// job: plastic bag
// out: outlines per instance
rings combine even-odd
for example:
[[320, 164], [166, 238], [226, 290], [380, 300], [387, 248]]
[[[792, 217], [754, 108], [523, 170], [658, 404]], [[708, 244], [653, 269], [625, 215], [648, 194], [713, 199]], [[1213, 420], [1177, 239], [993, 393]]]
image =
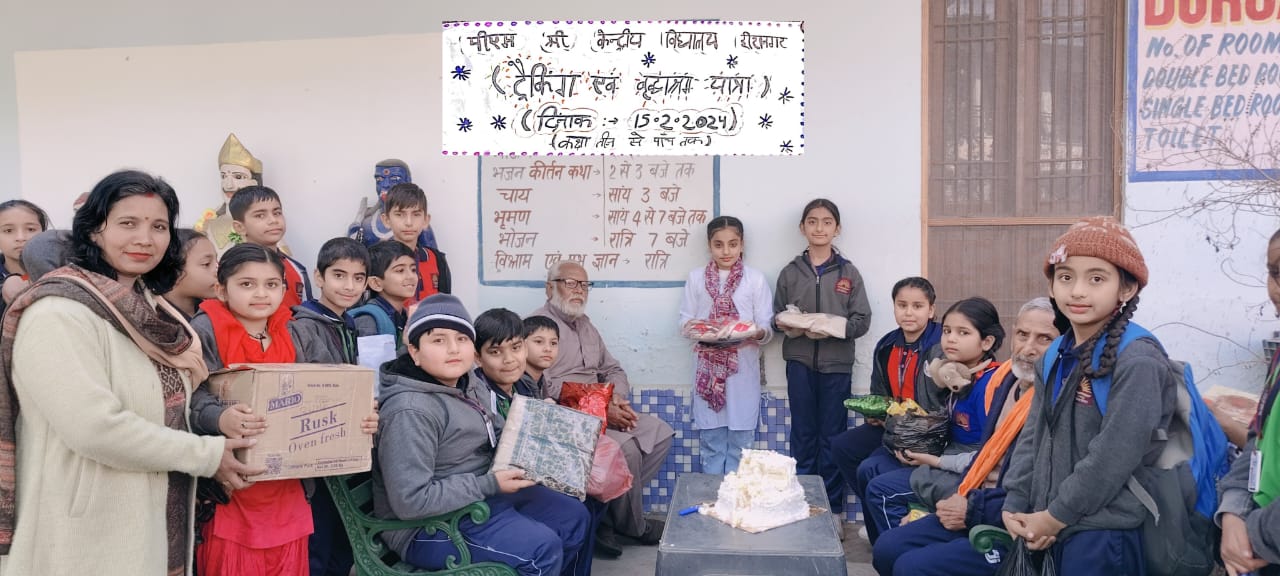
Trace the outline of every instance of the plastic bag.
[[756, 336], [759, 332], [759, 327], [750, 321], [736, 319], [720, 322], [704, 319], [696, 319], [686, 322], [681, 331], [682, 336], [696, 341], [700, 343], [719, 343], [728, 342], [737, 343]]
[[564, 382], [562, 388], [559, 400], [560, 405], [602, 418], [601, 435], [607, 430], [608, 416], [608, 407], [612, 399], [614, 387], [612, 383], [590, 383]]
[[617, 441], [605, 435], [601, 435], [598, 440], [587, 485], [587, 495], [593, 497], [602, 502], [608, 502], [624, 494], [632, 488], [633, 476], [628, 467], [620, 445]]
[[848, 319], [843, 317], [824, 313], [803, 313], [794, 305], [788, 305], [785, 310], [775, 315], [775, 322], [788, 336], [795, 337], [802, 335], [811, 334], [811, 336], [845, 338]]
[[1024, 539], [1017, 539], [1007, 556], [1003, 561], [996, 576], [1057, 576], [1056, 568], [1048, 551], [1042, 552], [1027, 550]]
[[857, 412], [868, 418], [883, 419], [890, 404], [890, 398], [886, 396], [874, 395], [864, 395], [850, 398], [844, 401], [844, 406], [851, 411]]
[[886, 448], [893, 452], [907, 450], [916, 453], [938, 456], [942, 454], [949, 440], [950, 428], [950, 417], [946, 409], [921, 415], [910, 413], [890, 416], [885, 420], [883, 442]]

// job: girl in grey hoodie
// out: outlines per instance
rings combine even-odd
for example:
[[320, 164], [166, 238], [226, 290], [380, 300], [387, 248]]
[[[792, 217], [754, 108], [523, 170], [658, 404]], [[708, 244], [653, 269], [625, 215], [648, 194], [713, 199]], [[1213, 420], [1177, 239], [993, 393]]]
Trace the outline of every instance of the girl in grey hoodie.
[[[791, 418], [790, 441], [799, 474], [818, 474], [823, 477], [831, 510], [838, 518], [844, 510], [844, 482], [831, 451], [831, 438], [847, 429], [848, 412], [842, 402], [850, 396], [851, 377], [855, 356], [854, 340], [869, 331], [871, 312], [860, 271], [836, 250], [833, 242], [840, 232], [840, 211], [832, 201], [820, 198], [809, 202], [802, 213], [800, 229], [808, 242], [808, 248], [779, 272], [773, 305], [775, 329], [786, 334], [783, 345]], [[784, 310], [792, 304], [805, 313], [824, 313], [847, 319], [843, 338], [796, 330], [777, 323], [776, 314]]]
[[[1050, 370], [1037, 370], [1033, 404], [1005, 476], [1007, 494], [1003, 510], [1004, 526], [1033, 550], [1051, 550], [1048, 559], [1057, 565], [1059, 575], [1144, 575], [1146, 571], [1140, 528], [1147, 513], [1141, 502], [1126, 486], [1128, 479], [1147, 474], [1167, 442], [1163, 439], [1175, 409], [1177, 386], [1159, 342], [1142, 337], [1118, 352], [1119, 342], [1129, 325], [1148, 272], [1142, 255], [1129, 232], [1111, 217], [1091, 217], [1076, 223], [1054, 243], [1044, 267], [1063, 336], [1047, 351], [1042, 361]], [[1107, 376], [1111, 378], [1104, 415], [1090, 382]]]

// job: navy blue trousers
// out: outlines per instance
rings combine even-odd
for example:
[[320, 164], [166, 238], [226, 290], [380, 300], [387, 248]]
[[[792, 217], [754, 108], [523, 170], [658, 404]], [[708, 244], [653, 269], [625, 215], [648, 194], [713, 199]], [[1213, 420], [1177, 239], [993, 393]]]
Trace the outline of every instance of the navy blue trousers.
[[347, 576], [353, 564], [353, 558], [349, 540], [340, 516], [333, 501], [332, 496], [323, 478], [316, 478], [315, 489], [311, 497], [311, 506], [314, 528], [308, 543], [310, 576]]
[[[896, 457], [882, 446], [875, 449], [858, 467], [855, 479], [855, 492], [861, 502], [869, 502], [867, 493], [868, 487], [873, 479], [885, 473], [896, 470], [909, 468], [900, 463]], [[868, 518], [865, 524], [870, 542], [875, 544], [880, 533], [876, 523], [869, 519], [874, 507], [868, 504], [864, 508], [864, 516]]]
[[792, 456], [797, 460], [797, 474], [816, 474], [823, 478], [831, 510], [836, 515], [844, 512], [844, 482], [832, 456], [830, 438], [847, 429], [848, 413], [842, 402], [849, 397], [850, 374], [817, 372], [796, 361], [787, 361], [786, 370], [791, 418], [790, 443]]
[[[873, 549], [873, 565], [880, 575], [919, 575], [990, 576], [996, 573], [1008, 551], [998, 548], [984, 557], [970, 546], [967, 531], [954, 532], [944, 529], [935, 516], [931, 515], [883, 534]], [[1052, 546], [1050, 556], [1057, 564], [1057, 574], [1075, 576], [1146, 576], [1139, 529], [1128, 530], [1096, 530], [1079, 532]]]
[[586, 534], [584, 544], [578, 555], [573, 567], [573, 576], [589, 576], [591, 572], [595, 542], [595, 534], [607, 509], [607, 503], [601, 502], [595, 498], [588, 496], [582, 504], [588, 512], [590, 521]]
[[1076, 576], [1146, 576], [1146, 569], [1140, 529], [1129, 530], [1086, 530], [1072, 535], [1054, 546], [1051, 553], [1058, 567], [1058, 574]]
[[881, 576], [901, 575], [940, 576], [991, 576], [997, 573], [1005, 552], [998, 548], [988, 555], [981, 554], [971, 547], [967, 531], [951, 531], [943, 527], [933, 514], [882, 534], [873, 547], [873, 565]]
[[857, 496], [865, 518], [867, 511], [867, 506], [856, 486], [857, 470], [860, 464], [882, 445], [884, 431], [882, 426], [875, 426], [868, 424], [863, 424], [838, 434], [830, 439], [832, 457], [843, 479], [853, 493]]
[[868, 528], [868, 534], [872, 533], [872, 523], [876, 533], [881, 535], [900, 526], [901, 521], [909, 512], [909, 506], [920, 501], [911, 488], [910, 478], [915, 467], [903, 467], [884, 472], [870, 479], [865, 489], [864, 514]]
[[[511, 494], [500, 494], [486, 499], [492, 515], [487, 522], [477, 525], [465, 517], [458, 525], [474, 562], [499, 562], [513, 567], [523, 576], [574, 575], [578, 553], [583, 550], [591, 520], [588, 509], [575, 499], [540, 485], [535, 485]], [[446, 557], [459, 555], [457, 549], [444, 534], [419, 530], [408, 549], [405, 560], [414, 565], [431, 570], [444, 569]]]

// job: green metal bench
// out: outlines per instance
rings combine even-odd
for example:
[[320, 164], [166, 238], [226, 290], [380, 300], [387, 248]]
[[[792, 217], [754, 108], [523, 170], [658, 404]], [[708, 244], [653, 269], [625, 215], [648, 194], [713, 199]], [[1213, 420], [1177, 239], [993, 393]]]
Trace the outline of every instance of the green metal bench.
[[[482, 501], [474, 502], [450, 513], [430, 518], [410, 521], [379, 519], [372, 515], [373, 502], [372, 481], [370, 472], [324, 478], [343, 523], [352, 547], [357, 574], [364, 576], [394, 576], [432, 574], [442, 575], [497, 576], [513, 576], [517, 573], [512, 567], [498, 563], [472, 563], [469, 550], [462, 540], [459, 524], [463, 518], [468, 518], [477, 525], [489, 520], [490, 508]], [[379, 533], [407, 528], [421, 528], [427, 530], [444, 532], [459, 552], [460, 558], [450, 555], [446, 560], [446, 569], [437, 571], [420, 569], [403, 561], [382, 543]]]
[[974, 526], [969, 533], [969, 538], [971, 546], [977, 551], [983, 554], [987, 554], [997, 546], [1001, 546], [1007, 550], [1012, 549], [1013, 538], [1009, 532], [1003, 529], [994, 526], [982, 524]]

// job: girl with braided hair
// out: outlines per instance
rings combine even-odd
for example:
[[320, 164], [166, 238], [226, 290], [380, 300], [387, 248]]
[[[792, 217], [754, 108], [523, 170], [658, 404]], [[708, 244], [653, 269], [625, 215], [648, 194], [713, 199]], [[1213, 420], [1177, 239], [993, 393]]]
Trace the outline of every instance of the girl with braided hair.
[[[1044, 266], [1062, 339], [1048, 350], [1037, 373], [1033, 405], [1005, 477], [1007, 496], [1003, 509], [1005, 527], [1032, 550], [1049, 550], [1045, 560], [1054, 562], [1060, 574], [1140, 575], [1146, 574], [1140, 530], [1147, 511], [1125, 483], [1154, 465], [1176, 406], [1176, 383], [1161, 345], [1153, 338], [1140, 338], [1119, 351], [1119, 344], [1137, 307], [1139, 291], [1147, 284], [1148, 272], [1142, 254], [1127, 229], [1111, 217], [1091, 217], [1074, 224], [1052, 246]], [[1105, 411], [1101, 408], [1091, 382], [1110, 376]]]

